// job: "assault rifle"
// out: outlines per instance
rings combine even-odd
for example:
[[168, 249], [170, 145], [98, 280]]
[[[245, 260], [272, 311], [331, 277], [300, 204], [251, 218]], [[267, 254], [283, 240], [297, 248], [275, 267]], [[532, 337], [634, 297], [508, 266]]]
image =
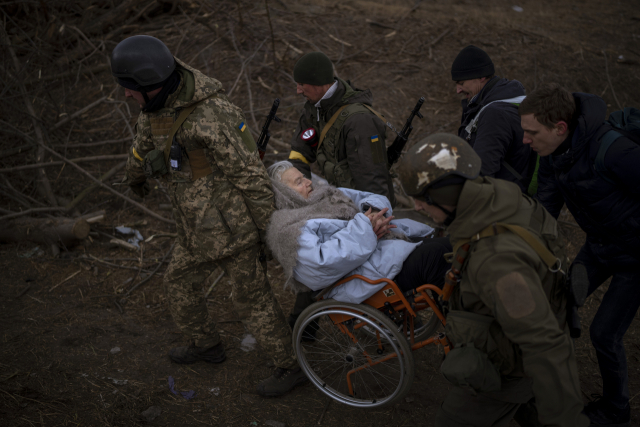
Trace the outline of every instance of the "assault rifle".
[[415, 116], [417, 116], [422, 119], [423, 115], [419, 111], [426, 98], [421, 97], [415, 106], [401, 131], [397, 135], [392, 145], [387, 150], [387, 157], [389, 166], [393, 165], [398, 160], [407, 141], [409, 136], [413, 129], [412, 122]]
[[261, 161], [263, 159], [266, 152], [266, 148], [268, 143], [271, 136], [269, 131], [269, 127], [272, 121], [281, 122], [281, 119], [276, 116], [276, 113], [279, 106], [280, 100], [278, 97], [274, 101], [265, 123], [263, 127], [260, 135], [257, 142], [258, 151], [260, 156]]

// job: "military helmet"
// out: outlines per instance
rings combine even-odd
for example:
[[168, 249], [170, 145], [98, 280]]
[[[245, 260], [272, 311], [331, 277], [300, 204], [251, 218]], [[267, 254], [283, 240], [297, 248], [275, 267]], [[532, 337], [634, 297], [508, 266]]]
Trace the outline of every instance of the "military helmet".
[[128, 38], [120, 42], [113, 51], [111, 57], [111, 66], [112, 74], [120, 80], [133, 80], [142, 88], [158, 85], [166, 80], [176, 68], [175, 59], [165, 44], [155, 37], [144, 35], [137, 35]]
[[402, 186], [406, 193], [411, 196], [424, 196], [427, 189], [449, 177], [459, 177], [467, 179], [474, 179], [478, 177], [481, 169], [481, 160], [469, 144], [461, 138], [452, 134], [439, 133], [433, 134], [414, 145], [403, 157], [399, 164], [398, 169]]

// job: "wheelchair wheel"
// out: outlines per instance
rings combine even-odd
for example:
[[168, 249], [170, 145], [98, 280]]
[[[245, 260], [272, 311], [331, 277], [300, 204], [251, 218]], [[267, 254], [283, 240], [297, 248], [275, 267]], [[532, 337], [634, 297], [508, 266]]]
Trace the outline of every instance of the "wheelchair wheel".
[[403, 398], [409, 390], [413, 380], [415, 367], [409, 344], [385, 315], [369, 306], [327, 300], [313, 304], [303, 311], [295, 325], [293, 332], [293, 343], [300, 366], [313, 384], [322, 392], [335, 400], [353, 407], [370, 408], [391, 404]]

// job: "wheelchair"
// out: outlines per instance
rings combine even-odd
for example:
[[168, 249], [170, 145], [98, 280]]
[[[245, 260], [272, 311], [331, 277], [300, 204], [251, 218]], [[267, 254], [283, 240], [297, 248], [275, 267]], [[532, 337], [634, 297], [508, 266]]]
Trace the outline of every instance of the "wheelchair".
[[[396, 403], [406, 396], [413, 382], [415, 367], [412, 351], [431, 344], [444, 346], [445, 355], [453, 345], [443, 332], [435, 333], [438, 326], [447, 324], [437, 299], [444, 291], [434, 285], [426, 284], [405, 293], [390, 279], [371, 280], [361, 275], [354, 275], [343, 279], [321, 292], [314, 303], [302, 312], [293, 328], [293, 345], [300, 365], [312, 384], [329, 397], [341, 403], [357, 408], [372, 408]], [[332, 289], [354, 279], [360, 279], [370, 284], [386, 283], [382, 289], [359, 305], [322, 298]], [[442, 301], [448, 301], [450, 293], [446, 284]]]

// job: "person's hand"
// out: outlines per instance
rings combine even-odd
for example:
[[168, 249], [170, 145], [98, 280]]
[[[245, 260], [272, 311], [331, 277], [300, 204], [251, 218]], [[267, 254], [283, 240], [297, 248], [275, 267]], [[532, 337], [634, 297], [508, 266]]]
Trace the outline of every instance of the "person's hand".
[[391, 228], [396, 228], [395, 225], [390, 224], [390, 222], [395, 217], [391, 216], [385, 219], [384, 215], [389, 209], [385, 208], [379, 212], [373, 213], [371, 208], [364, 214], [369, 218], [373, 228], [373, 230], [376, 234], [378, 240], [379, 239], [389, 233]]

